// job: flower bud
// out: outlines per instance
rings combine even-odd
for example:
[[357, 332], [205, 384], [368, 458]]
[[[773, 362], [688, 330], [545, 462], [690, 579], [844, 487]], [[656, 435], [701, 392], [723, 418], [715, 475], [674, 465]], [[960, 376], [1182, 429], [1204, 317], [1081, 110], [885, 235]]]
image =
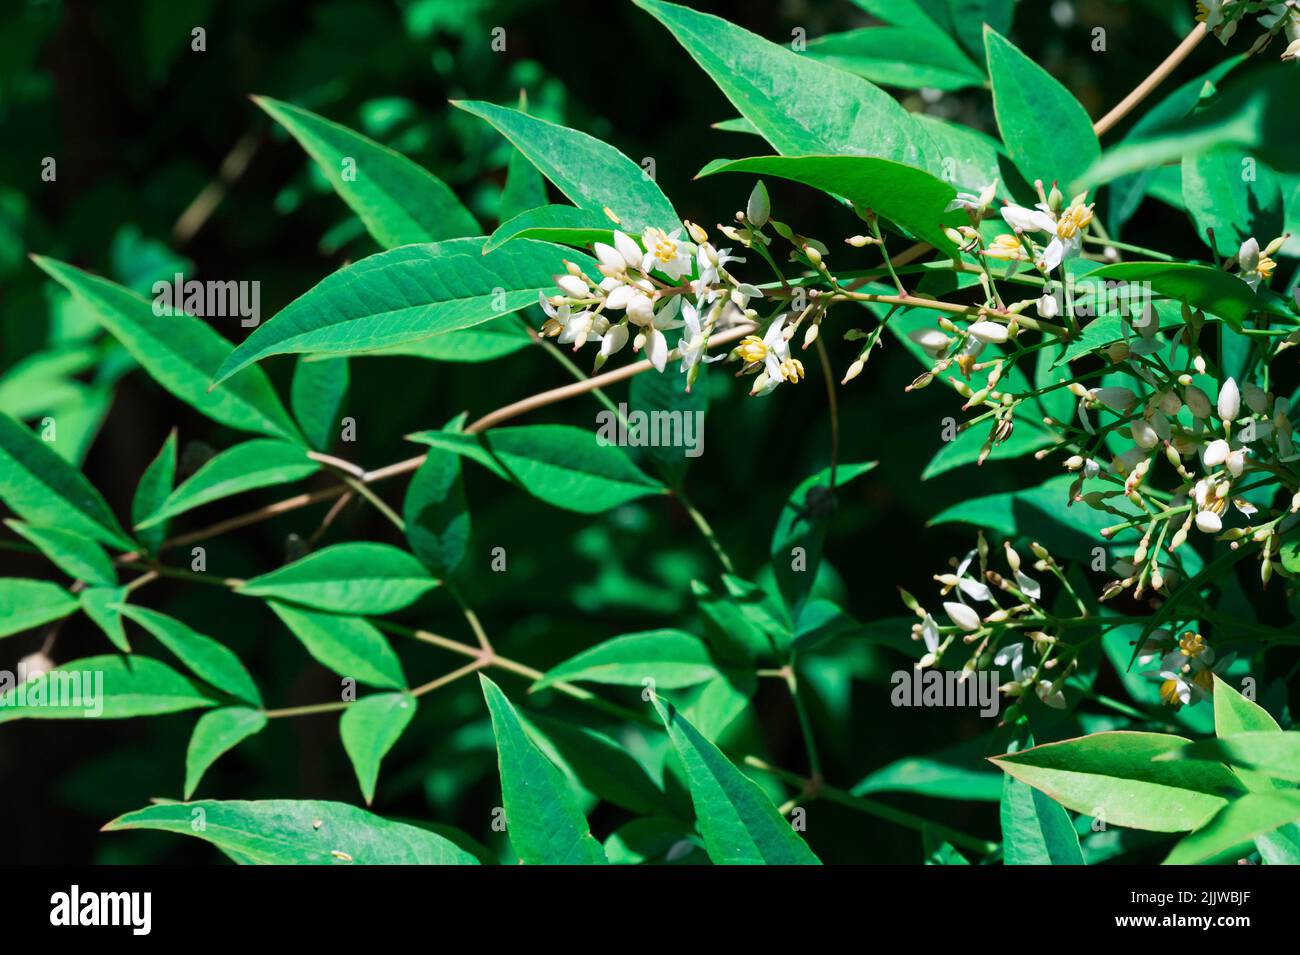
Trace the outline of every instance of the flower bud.
[[1241, 400], [1239, 389], [1233, 378], [1227, 378], [1220, 388], [1217, 403], [1217, 410], [1219, 418], [1227, 423], [1233, 421], [1239, 416]]
[[767, 223], [770, 215], [770, 201], [768, 193], [763, 182], [759, 180], [755, 185], [747, 201], [746, 216], [750, 223], [756, 227], [761, 227]]
[[1007, 327], [991, 321], [979, 321], [970, 325], [967, 330], [969, 334], [984, 343], [1002, 343], [1007, 341], [1008, 333]]
[[973, 609], [965, 604], [954, 602], [943, 602], [943, 608], [949, 617], [957, 626], [966, 631], [971, 632], [979, 629], [981, 624], [978, 613]]

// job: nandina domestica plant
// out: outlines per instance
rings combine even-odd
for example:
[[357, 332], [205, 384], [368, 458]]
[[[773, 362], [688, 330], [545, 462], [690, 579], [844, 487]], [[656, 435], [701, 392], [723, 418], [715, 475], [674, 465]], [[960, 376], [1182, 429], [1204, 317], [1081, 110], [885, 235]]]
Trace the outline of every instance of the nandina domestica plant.
[[[1300, 152], [1291, 107], [1300, 30], [1298, 3], [1205, 2], [1181, 43], [1097, 121], [1059, 78], [1014, 43], [1013, 3], [857, 0], [873, 25], [777, 43], [714, 15], [658, 0], [637, 0], [635, 41], [676, 41], [686, 97], [710, 79], [736, 113], [719, 124], [742, 159], [711, 159], [660, 86], [628, 84], [602, 107], [654, 119], [698, 169], [695, 199], [678, 201], [654, 157], [637, 158], [533, 103], [463, 77], [420, 135], [394, 141], [382, 120], [364, 134], [325, 117], [327, 97], [255, 96], [246, 110], [310, 160], [309, 171], [259, 202], [290, 210], [328, 188], [352, 211], [323, 244], [331, 260], [263, 322], [260, 284], [189, 278], [189, 264], [160, 242], [112, 278], [72, 263], [51, 234], [18, 266], [78, 331], [34, 348], [0, 377], [0, 495], [24, 570], [0, 580], [0, 630], [14, 664], [0, 687], [0, 721], [145, 719], [170, 726], [150, 765], [170, 759], [149, 793], [101, 792], [107, 844], [153, 829], [199, 838], [238, 863], [809, 864], [860, 861], [1026, 864], [1300, 862], [1300, 732], [1292, 727], [1300, 537], [1300, 456], [1294, 434]], [[108, 480], [82, 468], [120, 381], [137, 381], [168, 422], [138, 462], [115, 444]], [[447, 182], [407, 156], [443, 129], [463, 130], [496, 159]], [[181, 215], [174, 242], [188, 242], [219, 198]], [[54, 400], [90, 387], [94, 377], [102, 414]], [[976, 104], [964, 123], [939, 108], [952, 101]], [[1202, 73], [1165, 80], [1211, 49]], [[278, 774], [307, 752], [313, 772]], [[438, 402], [414, 396], [432, 378]]]

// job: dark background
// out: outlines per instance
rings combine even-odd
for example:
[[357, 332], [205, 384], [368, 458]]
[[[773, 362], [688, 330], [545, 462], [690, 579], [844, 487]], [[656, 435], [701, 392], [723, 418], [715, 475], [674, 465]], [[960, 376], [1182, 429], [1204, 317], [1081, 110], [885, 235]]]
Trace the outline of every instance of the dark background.
[[[297, 147], [247, 97], [258, 92], [300, 104], [404, 151], [448, 182], [491, 229], [508, 154], [495, 131], [445, 102], [463, 96], [513, 105], [523, 88], [534, 112], [596, 134], [635, 158], [654, 156], [660, 184], [684, 216], [711, 226], [743, 206], [749, 186], [742, 177], [698, 183], [691, 178], [710, 158], [767, 153], [758, 139], [709, 128], [736, 112], [660, 24], [627, 2], [283, 2], [8, 2], [0, 51], [0, 373], [55, 341], [93, 342], [103, 356], [75, 377], [81, 387], [23, 415], [83, 422], [86, 472], [119, 514], [127, 513], [137, 477], [174, 425], [192, 462], [237, 440], [119, 362], [119, 355], [25, 258], [43, 252], [128, 283], [170, 274], [178, 258], [196, 278], [259, 279], [267, 317], [336, 268], [375, 249]], [[468, 593], [503, 652], [543, 667], [610, 635], [680, 622], [689, 605], [689, 579], [714, 575], [713, 560], [679, 507], [661, 501], [592, 519], [539, 505], [470, 464], [466, 473], [478, 554], [502, 545], [511, 556], [510, 574], [467, 574]], [[939, 446], [939, 420], [955, 409], [938, 387], [906, 397], [901, 390], [919, 369], [891, 344], [842, 395], [842, 461], [880, 459], [881, 467], [845, 492], [828, 547], [849, 610], [866, 622], [905, 614], [894, 585], [929, 594], [929, 576], [971, 545], [971, 535], [924, 526], [941, 507], [960, 498], [1033, 484], [1050, 472], [1031, 461], [963, 469], [922, 484], [918, 474]], [[192, 715], [100, 723], [21, 722], [0, 727], [0, 862], [213, 861], [209, 845], [156, 833], [98, 834], [102, 823], [157, 796], [178, 798]], [[809, 381], [762, 402], [745, 400], [743, 384], [716, 373], [705, 451], [687, 486], [748, 578], [758, 573], [781, 502], [804, 476], [829, 462], [829, 437], [821, 372], [809, 362]], [[405, 359], [354, 360], [348, 408], [360, 437], [345, 453], [369, 468], [412, 455], [403, 433], [439, 426], [462, 409], [474, 416], [569, 379], [547, 356], [531, 349], [489, 365], [465, 365]], [[468, 683], [423, 699], [417, 719], [385, 763], [375, 808], [386, 815], [439, 820], [487, 841], [487, 809], [499, 801], [493, 748], [478, 690]], [[1141, 79], [1188, 29], [1190, 4], [1071, 2], [1054, 22], [1049, 2], [1020, 3], [1012, 38], [1100, 115]], [[984, 730], [976, 717], [889, 707], [885, 678], [904, 658], [853, 642], [826, 655], [824, 687], [854, 675], [844, 694], [826, 693], [814, 710], [832, 781], [844, 787], [900, 755], [925, 752]], [[197, 795], [218, 798], [359, 798], [331, 716], [279, 721], [213, 766]], [[146, 602], [218, 633], [242, 655], [275, 707], [330, 699], [338, 685], [258, 606], [211, 588], [165, 583], [150, 586]], [[917, 861], [916, 835], [828, 805], [808, 840], [825, 861]], [[696, 3], [779, 43], [800, 25], [812, 36], [870, 22], [852, 3]], [[281, 562], [289, 534], [310, 534], [323, 514], [318, 506], [209, 542], [209, 569], [246, 577]], [[784, 689], [764, 680], [754, 713], [733, 737], [781, 765], [804, 770], [799, 733]], [[839, 251], [855, 224], [822, 195], [785, 183], [770, 183], [775, 215]], [[1199, 254], [1180, 214], [1150, 202], [1125, 234], [1179, 252], [1170, 232], [1186, 232], [1184, 252]], [[969, 89], [927, 106], [914, 91], [897, 91], [907, 104], [991, 130], [988, 93]], [[996, 838], [996, 804], [933, 802], [924, 810], [942, 820]], [[54, 654], [58, 661], [106, 651], [105, 640], [80, 614], [63, 625]], [[392, 529], [366, 509], [351, 508], [326, 539], [393, 540]], [[432, 597], [402, 617], [464, 638], [463, 624], [445, 599]], [[180, 532], [288, 495], [269, 492], [211, 506], [178, 522]], [[454, 663], [438, 651], [398, 644], [411, 680], [425, 681]], [[222, 200], [192, 236], [173, 231], [182, 211], [215, 182]], [[586, 423], [599, 406], [580, 398], [528, 419]], [[1225, 55], [1207, 40], [1167, 87], [1190, 78]], [[39, 647], [44, 630], [0, 643], [0, 668]], [[239, 142], [254, 149], [243, 173], [224, 183], [217, 170]], [[0, 551], [8, 573], [48, 575], [45, 563]], [[265, 365], [285, 395], [290, 363], [280, 358]], [[830, 338], [836, 368], [845, 368], [856, 346]], [[1108, 52], [1090, 50], [1092, 27], [1107, 27]], [[44, 156], [57, 158], [57, 182], [40, 181]], [[494, 26], [506, 27], [507, 52], [490, 51]], [[190, 51], [192, 27], [206, 28], [206, 52]], [[402, 479], [379, 490], [399, 504]], [[245, 334], [233, 319], [219, 331], [235, 340]], [[621, 819], [593, 817], [599, 836]]]

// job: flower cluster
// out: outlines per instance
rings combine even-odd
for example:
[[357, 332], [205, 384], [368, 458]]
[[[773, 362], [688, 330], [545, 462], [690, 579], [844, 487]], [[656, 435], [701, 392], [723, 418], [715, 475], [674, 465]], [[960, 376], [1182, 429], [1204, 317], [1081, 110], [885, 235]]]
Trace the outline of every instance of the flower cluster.
[[1300, 5], [1294, 0], [1279, 2], [1267, 0], [1197, 0], [1196, 20], [1204, 24], [1206, 30], [1215, 34], [1225, 45], [1234, 36], [1240, 23], [1249, 15], [1258, 15], [1257, 23], [1265, 32], [1258, 37], [1249, 51], [1250, 55], [1260, 52], [1280, 35], [1285, 37], [1287, 44], [1281, 56], [1284, 61], [1293, 61], [1300, 57]]

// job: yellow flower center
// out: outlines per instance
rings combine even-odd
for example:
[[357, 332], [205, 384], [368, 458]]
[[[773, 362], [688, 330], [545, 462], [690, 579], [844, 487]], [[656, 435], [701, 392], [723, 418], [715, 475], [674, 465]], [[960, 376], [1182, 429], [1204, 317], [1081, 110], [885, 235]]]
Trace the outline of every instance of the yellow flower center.
[[656, 258], [662, 265], [674, 259], [677, 255], [677, 243], [667, 239], [663, 239], [656, 242], [655, 247], [654, 254]]
[[1196, 13], [1195, 20], [1202, 23], [1206, 21], [1209, 14], [1209, 10], [1207, 6], [1202, 0], [1198, 0], [1196, 7], [1197, 12]]
[[762, 362], [766, 356], [767, 348], [760, 337], [751, 335], [743, 339], [737, 348], [737, 352], [743, 361], [750, 363]]
[[1256, 270], [1262, 280], [1266, 282], [1270, 280], [1276, 264], [1270, 257], [1261, 255], [1257, 265]]
[[1206, 645], [1203, 637], [1198, 633], [1191, 631], [1186, 631], [1181, 636], [1179, 642], [1180, 651], [1186, 656], [1190, 658], [1197, 658], [1205, 651]]
[[1061, 216], [1057, 224], [1057, 236], [1063, 239], [1071, 239], [1088, 226], [1093, 220], [1092, 206], [1084, 206], [1079, 203], [1067, 209]]
[[1173, 679], [1168, 679], [1163, 682], [1160, 687], [1159, 693], [1161, 701], [1167, 705], [1178, 706], [1182, 703], [1179, 693], [1179, 689], [1180, 681]]
[[780, 369], [782, 377], [791, 383], [795, 383], [804, 377], [804, 368], [800, 360], [794, 359], [788, 359], [780, 363]]
[[1001, 234], [996, 237], [989, 247], [989, 253], [1000, 258], [1025, 259], [1025, 254], [1019, 238], [1012, 234]]

